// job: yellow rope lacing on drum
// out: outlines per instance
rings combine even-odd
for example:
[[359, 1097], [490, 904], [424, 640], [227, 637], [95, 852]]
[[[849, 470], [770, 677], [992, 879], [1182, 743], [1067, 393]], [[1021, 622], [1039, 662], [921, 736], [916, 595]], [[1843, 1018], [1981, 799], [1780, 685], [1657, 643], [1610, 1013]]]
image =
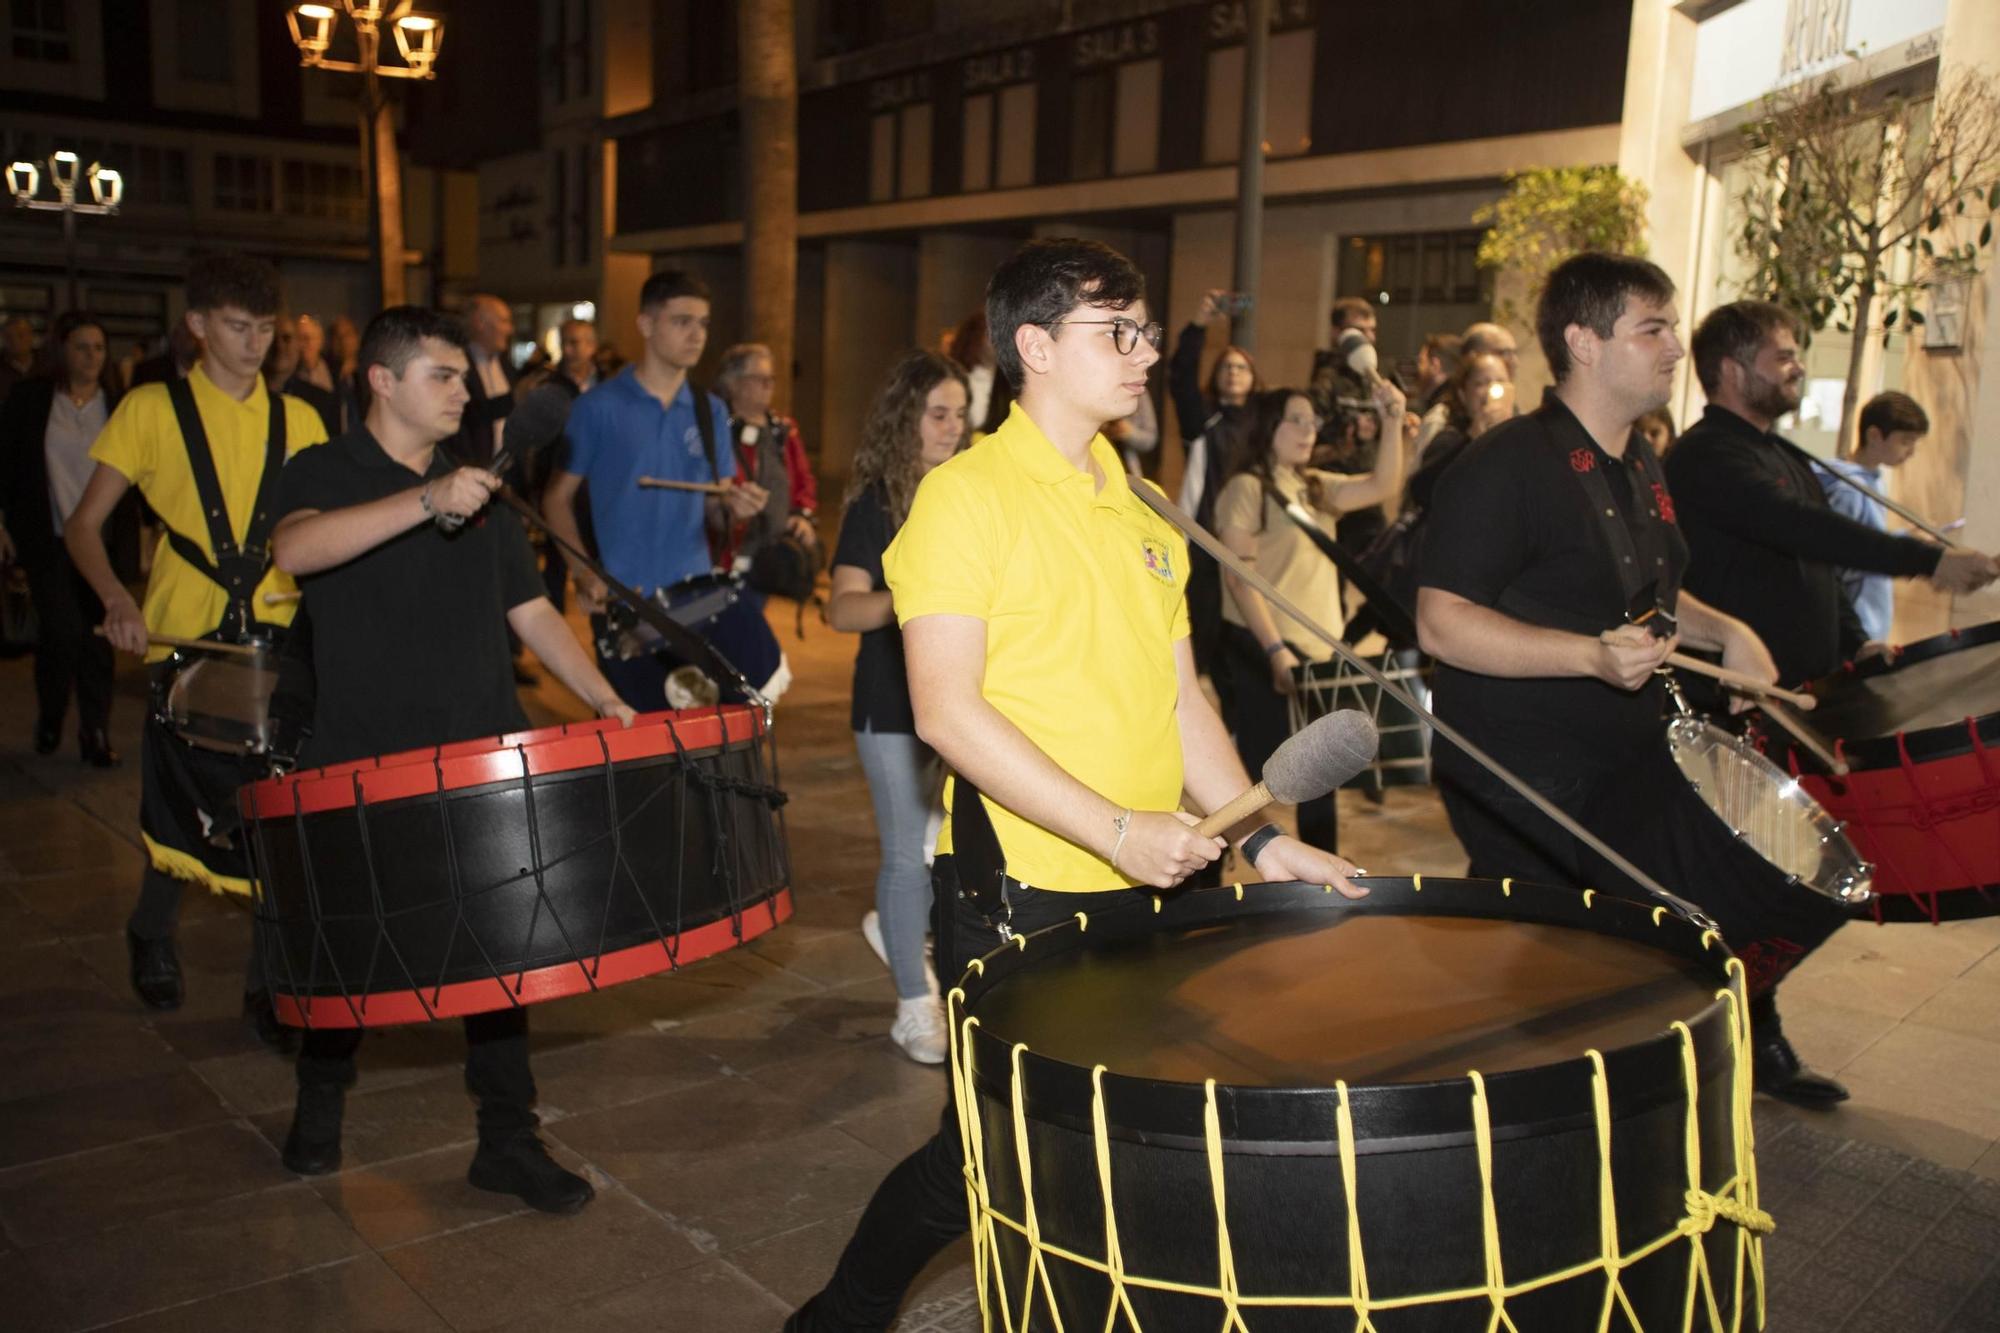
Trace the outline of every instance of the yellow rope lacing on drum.
[[[1752, 1122], [1749, 1025], [1741, 963], [1730, 959], [1727, 984], [1715, 993], [1726, 1009], [1733, 1073], [1730, 1095], [1731, 1137], [1738, 1171], [1713, 1193], [1702, 1188], [1698, 1066], [1692, 1030], [1674, 1021], [1684, 1087], [1684, 1215], [1671, 1230], [1632, 1249], [1623, 1249], [1617, 1228], [1609, 1081], [1601, 1052], [1590, 1050], [1592, 1110], [1598, 1159], [1599, 1254], [1568, 1268], [1508, 1282], [1502, 1261], [1501, 1224], [1493, 1189], [1492, 1132], [1484, 1075], [1468, 1072], [1480, 1190], [1484, 1283], [1480, 1286], [1377, 1299], [1370, 1292], [1358, 1196], [1355, 1136], [1348, 1085], [1338, 1080], [1335, 1132], [1346, 1208], [1348, 1267], [1345, 1293], [1288, 1295], [1245, 1294], [1240, 1287], [1227, 1220], [1226, 1167], [1214, 1079], [1204, 1083], [1203, 1138], [1217, 1242], [1217, 1272], [1212, 1286], [1153, 1277], [1126, 1269], [1114, 1199], [1111, 1142], [1103, 1091], [1104, 1066], [1093, 1067], [1091, 1132], [1103, 1215], [1104, 1259], [1078, 1253], [1043, 1237], [1036, 1205], [1023, 1075], [1024, 1043], [1010, 1047], [1010, 1121], [1024, 1204], [1022, 1218], [1009, 1217], [993, 1206], [978, 1093], [974, 1090], [971, 1031], [979, 1020], [964, 1013], [964, 990], [955, 987], [949, 998], [954, 1096], [965, 1155], [976, 1286], [986, 1332], [1024, 1330], [1040, 1294], [1040, 1313], [1058, 1333], [1066, 1329], [1054, 1305], [1052, 1264], [1068, 1264], [1103, 1275], [1111, 1288], [1099, 1333], [1146, 1333], [1131, 1295], [1137, 1289], [1209, 1298], [1218, 1305], [1218, 1333], [1250, 1333], [1244, 1311], [1265, 1308], [1352, 1310], [1354, 1333], [1379, 1333], [1372, 1312], [1461, 1301], [1481, 1301], [1489, 1308], [1488, 1333], [1522, 1333], [1506, 1308], [1509, 1298], [1600, 1272], [1605, 1280], [1596, 1333], [1608, 1333], [1618, 1312], [1638, 1331], [1645, 1332], [1621, 1279], [1628, 1268], [1678, 1243], [1687, 1246], [1688, 1288], [1680, 1332], [1735, 1333], [1744, 1328], [1746, 1287], [1755, 1285], [1755, 1329], [1765, 1324], [1761, 1239], [1776, 1224], [1758, 1205]], [[1734, 1302], [1721, 1309], [1704, 1239], [1720, 1222], [1733, 1226]], [[1027, 1241], [1028, 1264], [1010, 1292], [998, 1241], [1002, 1227]]]

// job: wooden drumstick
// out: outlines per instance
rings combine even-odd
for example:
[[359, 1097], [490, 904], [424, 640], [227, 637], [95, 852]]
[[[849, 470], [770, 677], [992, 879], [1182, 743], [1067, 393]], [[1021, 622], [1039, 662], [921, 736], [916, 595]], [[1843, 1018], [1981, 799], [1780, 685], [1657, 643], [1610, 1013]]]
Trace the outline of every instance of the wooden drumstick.
[[1834, 776], [1845, 777], [1851, 771], [1850, 766], [1831, 752], [1818, 735], [1773, 699], [1761, 698], [1756, 701], [1756, 706], [1788, 732], [1798, 743], [1831, 771]]
[[[148, 634], [148, 642], [154, 645], [175, 647], [249, 657], [256, 657], [262, 650], [254, 645], [230, 643], [203, 639], [196, 639], [160, 634]], [[99, 637], [108, 637], [103, 625], [93, 627], [93, 633]]]
[[302, 592], [294, 590], [289, 592], [273, 591], [265, 593], [262, 600], [265, 605], [273, 606], [297, 602], [301, 600]]
[[1816, 708], [1817, 701], [1813, 696], [1783, 689], [1737, 671], [1714, 665], [1697, 658], [1677, 652], [1668, 655], [1665, 662], [1675, 667], [1714, 678], [1745, 693], [1778, 699], [1806, 711]]
[[642, 476], [638, 480], [638, 485], [643, 488], [677, 490], [719, 496], [727, 494], [732, 488], [728, 483], [712, 482], [708, 483]]

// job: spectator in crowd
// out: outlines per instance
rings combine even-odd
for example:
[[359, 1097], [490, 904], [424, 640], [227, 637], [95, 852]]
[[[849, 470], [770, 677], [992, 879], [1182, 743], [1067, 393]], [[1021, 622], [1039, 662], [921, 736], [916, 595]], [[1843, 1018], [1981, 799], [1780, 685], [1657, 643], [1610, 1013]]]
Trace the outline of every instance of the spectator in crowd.
[[1404, 508], [1421, 511], [1428, 508], [1438, 480], [1471, 442], [1516, 414], [1514, 387], [1506, 361], [1493, 352], [1479, 352], [1463, 358], [1439, 404], [1445, 409], [1445, 423], [1410, 477]]
[[0, 402], [4, 402], [16, 384], [31, 375], [35, 368], [35, 338], [33, 326], [26, 317], [18, 314], [6, 318], [0, 325]]
[[592, 389], [605, 377], [600, 374], [597, 362], [600, 345], [595, 323], [578, 318], [564, 320], [559, 328], [559, 345], [561, 356], [557, 372], [551, 379], [574, 397]]
[[[1518, 344], [1513, 334], [1497, 323], [1482, 321], [1469, 325], [1460, 339], [1459, 354], [1461, 359], [1481, 354], [1497, 355], [1504, 363], [1507, 381], [1511, 386], [1518, 373]], [[1449, 405], [1434, 403], [1431, 407], [1424, 409], [1412, 450], [1412, 462], [1415, 466], [1427, 455], [1432, 441], [1445, 426], [1449, 415]]]
[[[1324, 627], [1338, 635], [1344, 624], [1339, 571], [1291, 514], [1292, 505], [1304, 510], [1308, 520], [1332, 536], [1340, 514], [1377, 506], [1397, 493], [1402, 475], [1400, 432], [1391, 433], [1374, 470], [1366, 476], [1339, 475], [1308, 466], [1321, 428], [1308, 392], [1283, 388], [1256, 396], [1241, 462], [1217, 498], [1213, 530], [1232, 552], [1249, 562], [1287, 598], [1316, 616]], [[1296, 690], [1300, 665], [1329, 661], [1334, 649], [1231, 572], [1224, 571], [1222, 666], [1229, 684], [1222, 692], [1226, 717], [1245, 768], [1254, 779], [1290, 730], [1288, 699]], [[1329, 851], [1336, 850], [1335, 800], [1331, 794], [1299, 807], [1299, 839]], [[1401, 394], [1391, 384], [1377, 380], [1380, 412], [1401, 416]]]
[[1372, 346], [1376, 341], [1377, 315], [1373, 304], [1363, 298], [1350, 296], [1337, 300], [1330, 310], [1331, 346], [1316, 351], [1312, 370], [1311, 391], [1315, 400], [1315, 410], [1323, 422], [1334, 423], [1340, 406], [1357, 409], [1369, 406], [1373, 398], [1365, 376], [1350, 364], [1350, 353], [1342, 347], [1344, 337], [1351, 329]]
[[1666, 407], [1658, 407], [1640, 416], [1634, 425], [1646, 439], [1657, 457], [1664, 461], [1677, 440], [1678, 432], [1671, 414]]
[[187, 377], [202, 354], [200, 341], [183, 320], [176, 320], [168, 332], [163, 350], [158, 354], [140, 361], [132, 368], [127, 385], [127, 391], [149, 383], [166, 382]]
[[[603, 564], [613, 577], [646, 596], [656, 596], [712, 570], [710, 533], [763, 512], [769, 496], [762, 486], [737, 479], [734, 449], [728, 448], [728, 410], [718, 397], [696, 388], [689, 379], [706, 346], [711, 305], [707, 286], [685, 271], [669, 269], [653, 273], [640, 288], [638, 326], [645, 350], [642, 360], [579, 398], [568, 419], [569, 457], [548, 483], [541, 507], [552, 532], [572, 546], [581, 546], [577, 509], [580, 489], [588, 482], [590, 513]], [[789, 683], [781, 653], [754, 596], [742, 598], [699, 631], [768, 699]], [[606, 585], [588, 571], [576, 570], [578, 600], [590, 614], [604, 673], [631, 707], [644, 711], [661, 708], [667, 675], [681, 663], [666, 651], [625, 658], [607, 654]], [[721, 495], [641, 485], [641, 478], [699, 483], [732, 482]]]
[[629, 363], [615, 342], [608, 340], [600, 340], [597, 350], [592, 358], [600, 381], [609, 380], [625, 368]]
[[[67, 311], [52, 325], [46, 373], [20, 382], [0, 409], [0, 557], [19, 560], [27, 573], [39, 627], [33, 667], [38, 708], [33, 737], [35, 753], [48, 756], [58, 747], [72, 692], [77, 701], [79, 753], [84, 762], [103, 769], [119, 762], [108, 737], [115, 653], [109, 640], [93, 633], [103, 618], [103, 605], [69, 559], [60, 534], [96, 467], [89, 452], [121, 394], [108, 366], [107, 335], [95, 316]], [[109, 550], [137, 552], [137, 503], [117, 505], [106, 525]]]
[[484, 293], [473, 296], [467, 304], [465, 319], [471, 362], [466, 381], [471, 395], [451, 451], [464, 462], [486, 462], [498, 451], [504, 419], [512, 411], [514, 372], [507, 354], [515, 328], [511, 308], [497, 297]]
[[1425, 339], [1417, 354], [1415, 383], [1410, 386], [1410, 401], [1412, 409], [1421, 414], [1429, 412], [1445, 395], [1445, 386], [1457, 371], [1462, 357], [1462, 337], [1449, 333], [1433, 333]]
[[816, 561], [819, 541], [814, 523], [817, 507], [817, 487], [796, 420], [773, 412], [776, 377], [771, 349], [759, 342], [734, 345], [724, 354], [718, 371], [717, 388], [731, 410], [730, 437], [736, 445], [738, 476], [762, 486], [770, 495], [762, 512], [732, 526], [719, 549], [721, 566], [746, 572], [761, 550], [786, 532], [810, 549]]
[[970, 396], [966, 376], [956, 363], [932, 352], [911, 352], [892, 370], [871, 412], [854, 466], [833, 565], [829, 619], [835, 630], [861, 634], [852, 687], [851, 723], [873, 804], [881, 853], [874, 904], [861, 926], [869, 944], [891, 970], [899, 999], [891, 1038], [913, 1061], [941, 1064], [949, 1047], [935, 979], [926, 963], [924, 945], [934, 903], [924, 847], [929, 812], [942, 776], [934, 755], [916, 734], [899, 625], [883, 571], [882, 556], [901, 527], [921, 477], [960, 450], [966, 438]]
[[325, 358], [326, 339], [324, 329], [320, 322], [310, 314], [300, 314], [296, 320], [298, 341], [299, 363], [296, 376], [329, 393], [334, 391], [335, 377]]
[[[1182, 330], [1169, 363], [1168, 385], [1186, 455], [1178, 503], [1205, 526], [1211, 525], [1217, 495], [1232, 466], [1248, 421], [1248, 401], [1263, 386], [1249, 352], [1234, 345], [1226, 346], [1213, 364], [1205, 385], [1197, 379], [1205, 351], [1208, 325], [1221, 317], [1230, 293], [1217, 288], [1204, 294], [1193, 321]], [[1221, 628], [1221, 589], [1219, 567], [1206, 553], [1190, 549], [1187, 600], [1193, 648], [1199, 670], [1216, 682]]]
[[981, 308], [974, 311], [961, 322], [948, 340], [946, 355], [957, 364], [965, 374], [970, 394], [968, 418], [975, 437], [996, 429], [1007, 416], [1013, 401], [1011, 387], [997, 372], [996, 360], [988, 338], [985, 310]]
[[300, 351], [297, 319], [282, 313], [275, 322], [272, 342], [264, 360], [263, 373], [269, 390], [297, 397], [311, 405], [319, 415], [330, 436], [340, 433], [340, 414], [336, 395], [299, 375]]
[[332, 320], [327, 329], [326, 359], [330, 372], [339, 383], [353, 380], [358, 374], [357, 360], [360, 347], [360, 333], [352, 319], [343, 313]]
[[[1923, 408], [1907, 394], [1889, 390], [1870, 399], [1861, 410], [1858, 447], [1850, 460], [1820, 460], [1816, 470], [1832, 510], [1882, 533], [1888, 530], [1883, 505], [1842, 478], [1853, 478], [1880, 492], [1883, 485], [1883, 469], [1899, 467], [1909, 460], [1931, 423]], [[1843, 567], [1838, 573], [1844, 594], [1856, 613], [1868, 641], [1889, 643], [1894, 607], [1892, 580], [1886, 575]]]

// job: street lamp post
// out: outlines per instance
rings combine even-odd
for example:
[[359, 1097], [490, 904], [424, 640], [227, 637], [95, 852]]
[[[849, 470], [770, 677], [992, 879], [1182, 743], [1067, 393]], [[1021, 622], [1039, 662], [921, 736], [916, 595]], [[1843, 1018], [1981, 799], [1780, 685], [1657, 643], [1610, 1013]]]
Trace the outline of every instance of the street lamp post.
[[80, 162], [76, 153], [60, 149], [48, 157], [50, 182], [56, 187], [57, 199], [39, 200], [40, 168], [36, 163], [18, 159], [6, 168], [7, 182], [17, 208], [35, 211], [58, 211], [62, 214], [67, 280], [67, 309], [80, 308], [76, 255], [76, 219], [77, 215], [108, 216], [117, 214], [124, 189], [121, 173], [93, 161], [83, 173], [93, 201], [85, 204], [77, 199], [76, 188]]
[[[342, 7], [355, 26], [358, 59], [338, 62], [327, 58], [337, 11], [327, 3], [300, 3], [287, 12], [288, 26], [305, 68], [362, 74], [363, 86], [359, 101], [361, 146], [371, 203], [369, 234], [380, 308], [405, 303], [400, 162], [382, 80], [388, 78], [435, 79], [435, 62], [443, 41], [443, 19], [412, 11], [411, 0], [389, 5], [358, 0], [342, 0]], [[402, 65], [380, 63], [381, 28], [387, 18]]]

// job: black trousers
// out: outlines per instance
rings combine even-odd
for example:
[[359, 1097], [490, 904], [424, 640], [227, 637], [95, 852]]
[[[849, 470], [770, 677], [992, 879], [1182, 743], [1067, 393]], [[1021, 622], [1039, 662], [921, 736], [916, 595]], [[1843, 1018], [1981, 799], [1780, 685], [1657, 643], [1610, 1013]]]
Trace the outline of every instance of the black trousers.
[[[1272, 686], [1270, 662], [1251, 630], [1225, 621], [1222, 630], [1221, 669], [1229, 675], [1229, 688], [1222, 692], [1225, 702], [1225, 719], [1234, 736], [1239, 755], [1252, 781], [1258, 781], [1271, 755], [1291, 734], [1288, 702]], [[1337, 851], [1337, 793], [1329, 793], [1323, 798], [1302, 803], [1298, 808], [1299, 836], [1303, 842], [1328, 851]]]
[[[1849, 919], [1850, 912], [1832, 900], [1795, 884], [1724, 827], [1674, 766], [1662, 740], [1661, 746], [1632, 755], [1615, 768], [1558, 780], [1529, 776], [1532, 786], [1670, 892], [1697, 904], [1717, 922], [1726, 943], [1744, 964], [1749, 994], [1762, 996]], [[1455, 768], [1440, 782], [1448, 817], [1470, 857], [1472, 875], [1591, 887], [1637, 900], [1649, 899], [1646, 890], [1495, 779], [1470, 778]]]
[[[468, 1016], [462, 1020], [467, 1044], [465, 1084], [477, 1101], [477, 1125], [481, 1144], [497, 1146], [538, 1127], [539, 1119], [532, 1109], [537, 1095], [528, 1055], [528, 1020], [526, 1008], [513, 1008]], [[364, 1036], [361, 1028], [315, 1028], [304, 1033], [295, 1071], [300, 1087], [350, 1087], [355, 1080], [357, 1052]]]
[[65, 552], [58, 549], [27, 566], [31, 593], [38, 621], [38, 639], [34, 654], [34, 674], [40, 722], [58, 729], [66, 715], [73, 692], [77, 701], [79, 734], [102, 733], [108, 726], [113, 687], [114, 651], [109, 641], [95, 635], [92, 629], [103, 620], [104, 608], [93, 590], [77, 572]]
[[[938, 1133], [892, 1169], [873, 1196], [826, 1287], [799, 1314], [800, 1333], [855, 1333], [888, 1329], [908, 1289], [928, 1261], [969, 1228], [960, 1136], [953, 1102], [947, 1090]], [[935, 893], [937, 967], [940, 978], [955, 978], [971, 960], [1001, 945], [997, 930], [959, 899], [949, 855], [937, 861]], [[1018, 935], [1068, 919], [1077, 911], [1096, 911], [1144, 896], [1128, 889], [1093, 894], [1019, 890], [1010, 893], [1011, 927]]]

